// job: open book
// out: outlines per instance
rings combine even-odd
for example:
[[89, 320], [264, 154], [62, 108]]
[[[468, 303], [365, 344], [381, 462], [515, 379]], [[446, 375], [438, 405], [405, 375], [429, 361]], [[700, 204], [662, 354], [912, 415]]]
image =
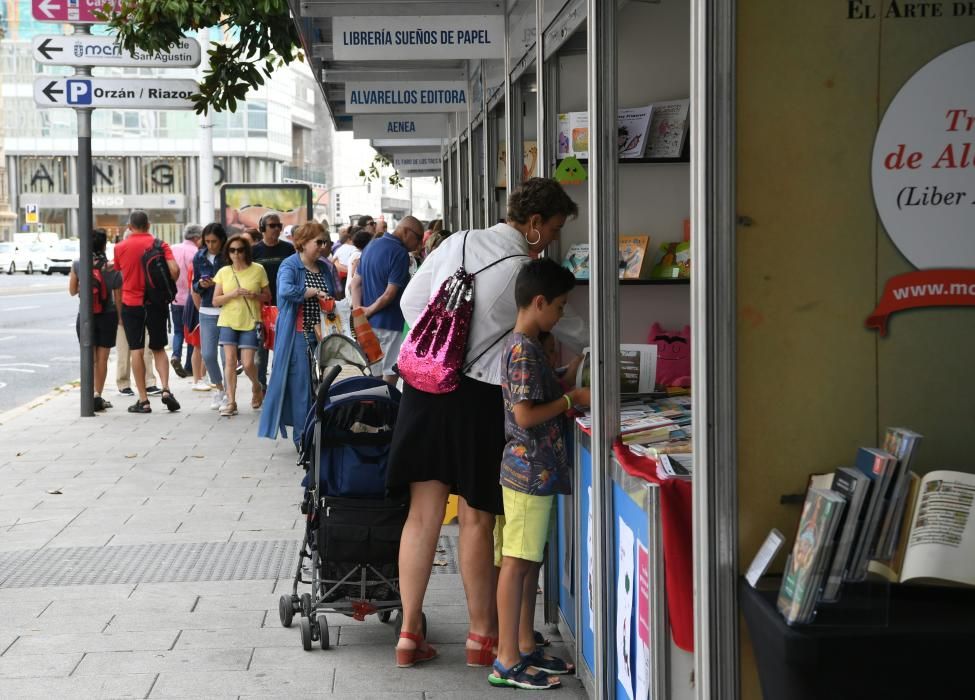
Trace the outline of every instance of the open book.
[[907, 532], [906, 548], [900, 580], [936, 583], [955, 583], [975, 586], [975, 519], [972, 514], [975, 509], [975, 474], [941, 470], [928, 473], [921, 479], [910, 528]]
[[[624, 394], [651, 393], [655, 388], [657, 353], [657, 346], [646, 344], [621, 344], [620, 349], [620, 391]], [[586, 347], [583, 351], [583, 359], [579, 366], [575, 380], [575, 385], [579, 387], [587, 387], [591, 386], [590, 348]]]

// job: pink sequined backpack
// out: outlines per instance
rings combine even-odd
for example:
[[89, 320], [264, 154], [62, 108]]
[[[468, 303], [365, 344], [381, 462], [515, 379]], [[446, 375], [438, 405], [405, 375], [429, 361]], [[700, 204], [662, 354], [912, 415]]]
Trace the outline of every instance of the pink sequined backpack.
[[470, 326], [474, 309], [474, 279], [480, 273], [506, 260], [527, 255], [512, 255], [501, 258], [473, 273], [466, 271], [466, 246], [469, 231], [464, 234], [461, 265], [454, 274], [443, 282], [435, 296], [428, 303], [401, 346], [398, 361], [398, 373], [413, 388], [432, 394], [444, 394], [458, 389], [463, 373], [492, 347], [511, 331], [505, 332], [472, 361], [465, 363]]

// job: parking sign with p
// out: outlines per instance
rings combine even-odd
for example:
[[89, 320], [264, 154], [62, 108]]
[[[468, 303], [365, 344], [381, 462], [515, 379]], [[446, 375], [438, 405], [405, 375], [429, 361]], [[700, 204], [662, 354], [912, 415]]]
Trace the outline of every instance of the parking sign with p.
[[27, 204], [25, 207], [25, 224], [39, 224], [39, 215], [38, 206], [35, 204]]
[[91, 80], [81, 80], [69, 79], [66, 84], [67, 92], [67, 102], [71, 105], [90, 105], [92, 101]]

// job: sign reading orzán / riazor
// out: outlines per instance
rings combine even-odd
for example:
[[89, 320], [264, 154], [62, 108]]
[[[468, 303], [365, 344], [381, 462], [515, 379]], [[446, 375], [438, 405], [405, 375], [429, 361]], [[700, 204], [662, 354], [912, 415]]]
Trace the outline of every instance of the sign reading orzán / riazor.
[[170, 109], [195, 109], [191, 99], [198, 91], [197, 82], [187, 79], [153, 79], [109, 78], [80, 76], [59, 78], [47, 77], [36, 78], [34, 85], [34, 101], [40, 107], [54, 108], [59, 107], [88, 108], [108, 107], [119, 108]]
[[975, 41], [948, 50], [921, 68], [904, 84], [887, 109], [877, 133], [872, 158], [872, 183], [877, 212], [891, 241], [917, 270], [890, 278], [878, 304], [865, 323], [885, 336], [890, 314], [908, 309], [941, 306], [975, 306], [975, 69]]

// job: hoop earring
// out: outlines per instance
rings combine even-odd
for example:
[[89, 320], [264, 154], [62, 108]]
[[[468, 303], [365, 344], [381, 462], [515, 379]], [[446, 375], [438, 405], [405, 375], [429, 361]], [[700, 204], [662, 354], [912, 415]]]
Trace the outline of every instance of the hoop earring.
[[537, 238], [533, 241], [529, 240], [528, 235], [525, 236], [526, 242], [531, 246], [537, 245], [541, 241], [541, 237], [540, 232], [536, 229], [532, 229], [536, 234]]

